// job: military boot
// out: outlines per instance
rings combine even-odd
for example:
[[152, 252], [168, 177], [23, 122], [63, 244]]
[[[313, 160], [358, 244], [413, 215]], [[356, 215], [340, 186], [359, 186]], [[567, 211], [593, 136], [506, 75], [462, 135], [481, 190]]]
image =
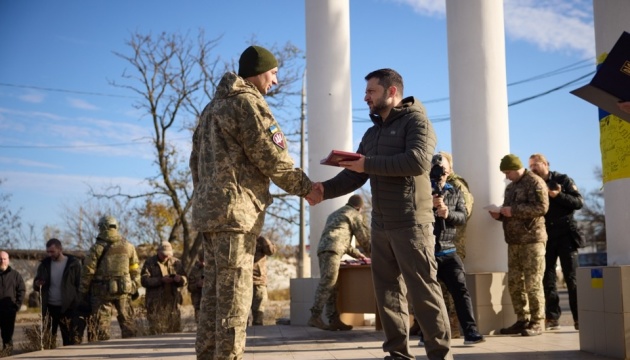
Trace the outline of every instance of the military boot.
[[329, 330], [334, 331], [340, 330], [341, 331], [345, 331], [352, 330], [353, 326], [343, 323], [340, 319], [338, 315], [334, 316], [330, 319], [328, 327], [329, 327]]
[[263, 325], [264, 313], [265, 312], [259, 311], [255, 311], [253, 315], [252, 325], [256, 326], [259, 325]]
[[308, 326], [315, 327], [323, 330], [327, 330], [329, 329], [327, 325], [322, 321], [321, 316], [321, 312], [315, 311], [311, 309], [312, 314], [310, 318], [307, 323]]

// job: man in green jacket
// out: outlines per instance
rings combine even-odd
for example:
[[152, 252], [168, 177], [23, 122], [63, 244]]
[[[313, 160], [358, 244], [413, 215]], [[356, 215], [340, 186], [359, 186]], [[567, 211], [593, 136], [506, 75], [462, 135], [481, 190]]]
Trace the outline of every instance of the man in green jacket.
[[380, 69], [370, 73], [364, 78], [367, 82], [364, 99], [369, 107], [373, 126], [366, 131], [356, 152], [363, 156], [359, 160], [339, 162], [344, 170], [330, 180], [316, 184], [315, 188], [322, 192], [325, 199], [337, 197], [356, 190], [369, 180], [372, 193], [371, 262], [377, 305], [386, 339], [382, 349], [390, 354], [386, 359], [415, 359], [409, 349], [409, 315], [407, 297], [408, 291], [419, 322], [425, 334], [425, 346], [428, 359], [451, 359], [449, 322], [437, 277], [437, 265], [434, 254], [435, 238], [432, 231], [434, 221], [432, 191], [429, 176], [432, 158], [437, 140], [432, 126], [420, 101], [415, 97], [403, 97], [403, 81], [401, 75], [392, 69]]

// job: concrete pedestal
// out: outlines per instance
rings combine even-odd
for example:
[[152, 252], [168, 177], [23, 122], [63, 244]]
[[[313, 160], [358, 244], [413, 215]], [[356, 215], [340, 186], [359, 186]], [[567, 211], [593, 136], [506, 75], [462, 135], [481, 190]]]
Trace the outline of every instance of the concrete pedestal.
[[581, 350], [618, 359], [630, 359], [630, 266], [610, 266], [606, 267], [585, 267], [579, 268], [577, 273], [578, 289], [578, 309], [580, 330], [579, 337]]
[[471, 295], [475, 317], [476, 318], [479, 332], [483, 334], [498, 334], [500, 329], [512, 325], [516, 320], [516, 316], [514, 312], [507, 286], [507, 273], [499, 272], [481, 273], [467, 274], [466, 279], [468, 288]]

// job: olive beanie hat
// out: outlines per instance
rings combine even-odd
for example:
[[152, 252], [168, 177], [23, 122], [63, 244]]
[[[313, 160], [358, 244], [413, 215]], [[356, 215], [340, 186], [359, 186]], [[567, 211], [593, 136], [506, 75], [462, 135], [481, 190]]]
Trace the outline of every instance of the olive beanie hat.
[[278, 62], [274, 55], [268, 50], [259, 46], [249, 46], [241, 55], [239, 61], [239, 68], [238, 75], [244, 78], [258, 75], [266, 72], [278, 66]]
[[349, 199], [347, 205], [349, 205], [355, 208], [361, 208], [363, 205], [363, 201], [360, 195], [352, 195]]
[[523, 168], [522, 162], [521, 161], [518, 156], [517, 156], [513, 154], [508, 154], [501, 159], [500, 166], [500, 171], [518, 170], [522, 168]]

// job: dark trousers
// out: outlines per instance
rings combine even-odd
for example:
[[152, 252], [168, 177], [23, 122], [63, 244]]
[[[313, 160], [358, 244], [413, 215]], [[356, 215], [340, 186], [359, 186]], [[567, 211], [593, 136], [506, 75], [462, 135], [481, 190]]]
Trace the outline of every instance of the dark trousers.
[[453, 299], [458, 319], [465, 335], [469, 335], [477, 330], [476, 323], [474, 316], [471, 298], [470, 294], [467, 288], [465, 274], [464, 266], [460, 258], [455, 252], [440, 256], [436, 256], [437, 266], [438, 264], [437, 278], [443, 282], [446, 286]]
[[546, 247], [546, 253], [545, 258], [546, 264], [543, 282], [545, 297], [545, 311], [546, 319], [557, 320], [561, 317], [561, 311], [557, 287], [556, 264], [559, 257], [565, 282], [567, 287], [569, 299], [569, 303], [574, 322], [578, 321], [577, 298], [577, 286], [576, 273], [578, 265], [578, 251], [572, 243], [571, 233], [548, 240]]
[[58, 329], [60, 329], [64, 346], [73, 345], [78, 342], [77, 324], [75, 311], [70, 309], [65, 312], [62, 312], [62, 306], [47, 305], [45, 312], [46, 323], [51, 335], [51, 340], [55, 340]]
[[12, 344], [12, 340], [14, 331], [16, 316], [16, 311], [13, 309], [0, 309], [0, 330], [3, 343], [3, 349]]

